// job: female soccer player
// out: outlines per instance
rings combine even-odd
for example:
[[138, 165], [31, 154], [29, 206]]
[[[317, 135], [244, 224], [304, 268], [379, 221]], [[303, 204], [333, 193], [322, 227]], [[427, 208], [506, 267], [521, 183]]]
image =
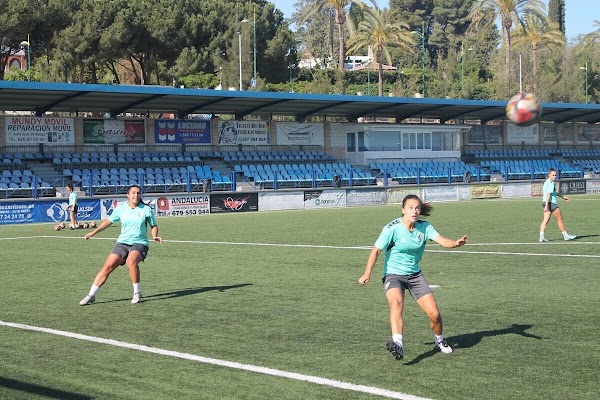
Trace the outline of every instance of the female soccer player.
[[548, 242], [549, 240], [545, 238], [545, 230], [552, 215], [557, 219], [558, 227], [566, 241], [575, 239], [576, 235], [569, 235], [565, 228], [561, 211], [558, 204], [557, 197], [560, 197], [566, 201], [570, 201], [569, 197], [558, 194], [556, 190], [555, 183], [557, 172], [554, 168], [550, 168], [547, 175], [547, 178], [543, 186], [542, 205], [544, 210], [543, 219], [540, 228], [539, 242]]
[[69, 194], [69, 203], [68, 208], [70, 216], [70, 229], [77, 229], [79, 226], [77, 221], [78, 203], [78, 195], [74, 190], [73, 185], [70, 183], [66, 185], [66, 189]]
[[139, 302], [141, 297], [139, 263], [146, 258], [149, 247], [149, 241], [147, 235], [147, 224], [151, 227], [152, 240], [162, 243], [162, 238], [158, 236], [158, 227], [151, 208], [142, 202], [140, 186], [134, 185], [129, 187], [127, 194], [128, 201], [116, 207], [110, 216], [91, 232], [85, 235], [86, 240], [105, 229], [117, 221], [121, 221], [121, 232], [111, 252], [108, 256], [103, 266], [96, 276], [89, 292], [80, 302], [81, 306], [92, 304], [100, 287], [105, 283], [108, 277], [118, 266], [126, 264], [128, 268], [131, 281], [133, 285], [133, 295], [131, 303], [135, 304]]
[[383, 281], [385, 294], [389, 304], [392, 338], [386, 341], [386, 347], [398, 361], [404, 357], [403, 328], [403, 311], [405, 292], [406, 288], [428, 317], [435, 337], [435, 347], [444, 353], [451, 353], [452, 349], [444, 338], [442, 320], [436, 301], [431, 290], [420, 269], [419, 262], [422, 257], [427, 240], [432, 240], [446, 248], [460, 247], [467, 243], [467, 236], [463, 236], [457, 240], [453, 240], [443, 237], [428, 222], [420, 220], [419, 216], [429, 216], [432, 209], [431, 205], [422, 203], [420, 198], [415, 195], [408, 195], [402, 201], [402, 217], [394, 220], [385, 226], [371, 251], [366, 264], [365, 272], [359, 279], [359, 284], [364, 285], [370, 281], [371, 273], [381, 251], [385, 249], [385, 258], [383, 272]]

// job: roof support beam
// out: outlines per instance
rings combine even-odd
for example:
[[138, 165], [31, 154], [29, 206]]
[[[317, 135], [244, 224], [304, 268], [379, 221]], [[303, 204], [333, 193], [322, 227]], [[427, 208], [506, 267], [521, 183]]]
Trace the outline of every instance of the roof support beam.
[[188, 115], [199, 109], [228, 100], [229, 100], [229, 98], [223, 97], [217, 99], [199, 104], [184, 110], [178, 110], [176, 113], [177, 118], [181, 119], [185, 118]]
[[277, 100], [267, 103], [242, 111], [239, 112], [235, 114], [235, 119], [237, 120], [241, 120], [245, 116], [249, 114], [251, 114], [263, 108], [272, 106], [281, 103], [289, 101], [289, 99], [279, 99], [281, 100]]
[[77, 92], [61, 98], [53, 102], [44, 105], [40, 107], [35, 108], [35, 115], [39, 117], [43, 116], [46, 112], [50, 110], [57, 105], [68, 100], [82, 96], [91, 92], [87, 91], [83, 91], [85, 92]]
[[307, 116], [319, 113], [321, 111], [331, 108], [350, 103], [354, 103], [351, 101], [346, 101], [348, 102], [346, 102], [342, 101], [329, 104], [316, 108], [312, 109], [309, 111], [304, 113], [300, 113], [295, 115], [296, 121], [301, 121], [305, 120]]
[[162, 94], [158, 94], [156, 95], [150, 96], [127, 104], [120, 107], [121, 108], [113, 109], [109, 110], [109, 111], [111, 118], [114, 118], [120, 114], [124, 113], [125, 112], [129, 109], [145, 102], [151, 101], [158, 98], [160, 98], [166, 96]]

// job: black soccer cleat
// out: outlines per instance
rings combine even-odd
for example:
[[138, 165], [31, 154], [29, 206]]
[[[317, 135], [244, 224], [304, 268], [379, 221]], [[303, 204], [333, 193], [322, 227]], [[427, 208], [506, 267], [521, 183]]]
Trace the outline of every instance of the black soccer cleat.
[[388, 339], [385, 344], [388, 351], [392, 353], [396, 360], [400, 360], [403, 359], [404, 354], [404, 350], [402, 345], [393, 341], [392, 339]]

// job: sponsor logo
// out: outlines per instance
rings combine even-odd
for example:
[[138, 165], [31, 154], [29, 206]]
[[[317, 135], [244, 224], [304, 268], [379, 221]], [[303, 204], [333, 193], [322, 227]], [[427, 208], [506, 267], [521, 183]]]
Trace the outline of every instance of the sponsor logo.
[[69, 218], [69, 213], [67, 209], [69, 204], [65, 202], [60, 203], [58, 202], [51, 205], [47, 210], [47, 214], [52, 220], [56, 222], [67, 221]]
[[235, 211], [240, 209], [246, 204], [247, 204], [249, 196], [247, 196], [247, 197], [239, 199], [234, 199], [231, 197], [227, 197], [223, 202], [224, 207]]

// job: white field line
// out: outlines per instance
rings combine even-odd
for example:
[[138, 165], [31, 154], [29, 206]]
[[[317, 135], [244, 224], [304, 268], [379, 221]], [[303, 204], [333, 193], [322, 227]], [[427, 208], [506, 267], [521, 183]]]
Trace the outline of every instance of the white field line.
[[113, 346], [171, 357], [229, 368], [241, 370], [289, 379], [297, 380], [330, 387], [395, 399], [406, 400], [428, 400], [428, 399], [412, 395], [369, 386], [361, 385], [314, 376], [280, 370], [218, 359], [204, 357], [192, 354], [168, 350], [137, 344], [102, 338], [47, 328], [8, 322], [0, 320], [0, 326], [3, 326], [25, 330], [44, 333]]
[[[253, 246], [278, 247], [313, 248], [336, 249], [363, 250], [370, 250], [373, 246], [344, 246], [322, 245], [294, 244], [264, 243], [240, 242], [204, 241], [180, 240], [164, 240], [163, 243], [205, 244], [220, 245]], [[560, 257], [587, 258], [600, 258], [600, 255], [570, 254], [537, 253], [521, 252], [489, 251], [449, 250], [426, 249], [425, 252], [440, 253], [451, 252], [455, 253], [468, 254], [510, 255], [525, 256]], [[483, 243], [467, 244], [466, 248], [474, 246], [503, 246], [526, 245], [552, 246], [548, 243], [542, 244], [535, 242], [529, 243]], [[576, 245], [597, 245], [599, 242], [585, 242], [571, 241], [565, 242], [556, 240], [555, 245], [560, 244], [571, 246]], [[81, 237], [72, 237], [45, 235], [40, 236], [22, 237], [20, 239], [46, 238], [65, 239], [84, 239]], [[91, 240], [108, 240], [115, 241], [117, 238], [94, 238]], [[0, 240], [11, 239], [17, 238], [0, 238]]]

